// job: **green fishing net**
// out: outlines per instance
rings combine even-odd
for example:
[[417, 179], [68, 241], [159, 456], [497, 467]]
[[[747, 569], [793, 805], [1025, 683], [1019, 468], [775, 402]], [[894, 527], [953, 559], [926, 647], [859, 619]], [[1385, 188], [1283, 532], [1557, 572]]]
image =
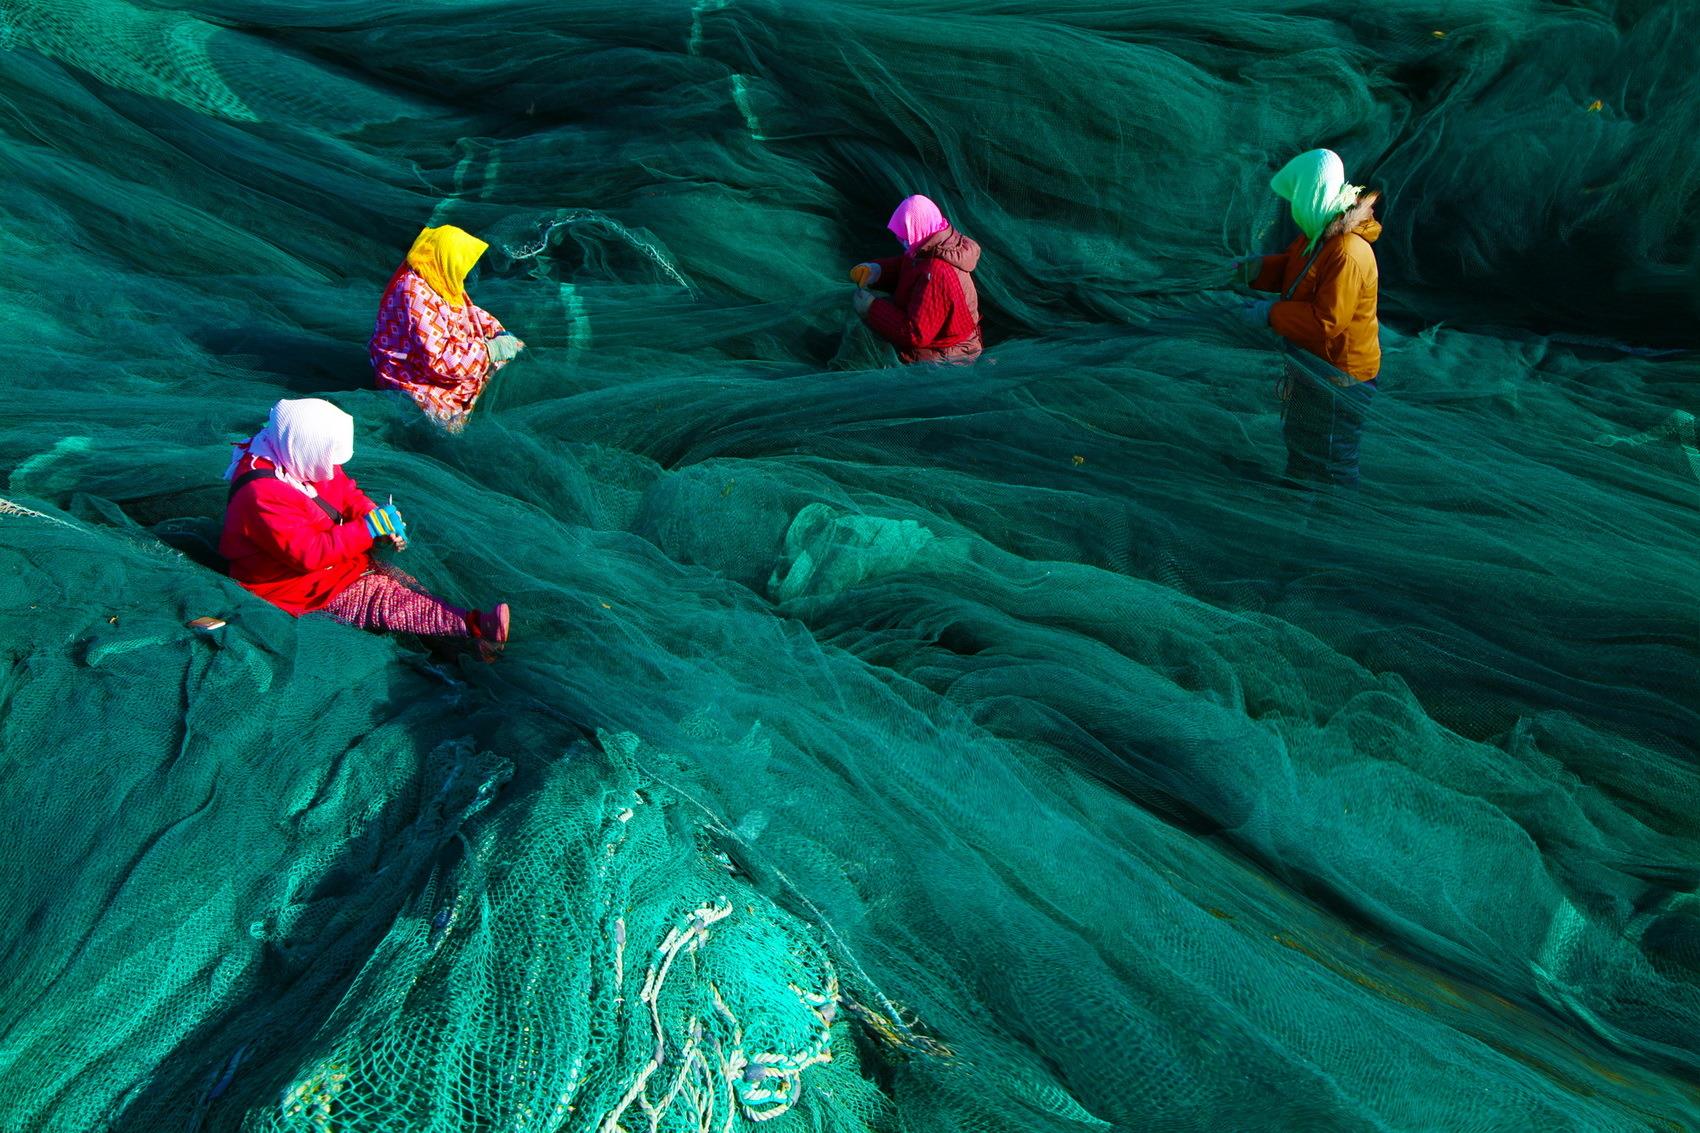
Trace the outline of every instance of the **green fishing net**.
[[[0, 326], [7, 344], [0, 489], [0, 1131], [511, 1131], [1678, 1130], [1700, 1128], [1700, 597], [1695, 355], [1700, 263], [1700, 10], [1687, 1], [1330, 3], [690, 2], [11, 0], [0, 4]], [[404, 509], [413, 539], [397, 563], [458, 604], [514, 603], [515, 639], [498, 665], [270, 608], [222, 577], [216, 551], [230, 441], [252, 434], [278, 397], [328, 396], [357, 418], [354, 476]], [[1227, 260], [1291, 238], [1268, 176], [1316, 145], [1388, 195], [1381, 260], [1384, 364], [1356, 494], [1283, 489], [1275, 342], [1237, 319]], [[530, 345], [452, 438], [372, 381], [365, 346], [383, 284], [422, 224], [456, 223], [491, 242], [473, 295]], [[908, 192], [926, 192], [977, 242], [988, 353], [972, 367], [904, 367], [852, 317], [848, 266], [896, 251], [883, 223]]]

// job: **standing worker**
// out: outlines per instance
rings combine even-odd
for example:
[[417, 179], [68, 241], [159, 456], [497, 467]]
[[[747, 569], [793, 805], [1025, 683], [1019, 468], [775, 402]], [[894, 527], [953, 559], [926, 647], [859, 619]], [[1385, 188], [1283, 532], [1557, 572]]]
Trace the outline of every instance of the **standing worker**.
[[1280, 299], [1244, 303], [1243, 314], [1251, 323], [1272, 328], [1285, 339], [1285, 361], [1283, 431], [1288, 454], [1285, 481], [1294, 487], [1321, 481], [1354, 488], [1359, 484], [1359, 441], [1380, 368], [1377, 262], [1372, 246], [1383, 230], [1374, 213], [1381, 194], [1346, 183], [1342, 160], [1331, 150], [1317, 149], [1294, 158], [1270, 182], [1275, 193], [1288, 201], [1301, 234], [1283, 253], [1237, 261], [1243, 280], [1256, 290], [1280, 293]]
[[[902, 362], [966, 362], [978, 357], [983, 349], [977, 291], [971, 275], [980, 258], [980, 246], [951, 226], [933, 201], [916, 194], [901, 201], [887, 227], [904, 247], [903, 255], [859, 264], [851, 269], [851, 279], [858, 285], [853, 306], [869, 327], [897, 349]], [[870, 287], [891, 293], [890, 299], [875, 297]]]
[[378, 387], [406, 391], [426, 414], [452, 433], [464, 428], [491, 375], [518, 354], [525, 345], [489, 313], [473, 304], [465, 288], [466, 278], [489, 245], [454, 225], [424, 228], [384, 291], [369, 348]]

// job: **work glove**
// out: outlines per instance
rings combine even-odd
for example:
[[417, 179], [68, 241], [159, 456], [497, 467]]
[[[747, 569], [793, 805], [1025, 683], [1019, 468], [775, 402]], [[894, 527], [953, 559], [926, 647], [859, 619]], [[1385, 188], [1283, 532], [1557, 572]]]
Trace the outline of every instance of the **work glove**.
[[1274, 304], [1273, 300], [1244, 301], [1240, 306], [1239, 313], [1246, 323], [1268, 330], [1270, 313]]
[[492, 365], [499, 367], [512, 360], [524, 347], [524, 343], [510, 333], [504, 332], [485, 341]]
[[879, 264], [872, 262], [864, 262], [856, 265], [850, 269], [850, 279], [860, 288], [866, 288], [880, 280], [881, 272]]
[[865, 317], [875, 300], [874, 294], [868, 290], [859, 288], [853, 295], [853, 305], [857, 315]]
[[374, 540], [387, 537], [393, 541], [399, 550], [407, 541], [407, 529], [398, 508], [392, 504], [386, 504], [366, 513], [365, 522]]

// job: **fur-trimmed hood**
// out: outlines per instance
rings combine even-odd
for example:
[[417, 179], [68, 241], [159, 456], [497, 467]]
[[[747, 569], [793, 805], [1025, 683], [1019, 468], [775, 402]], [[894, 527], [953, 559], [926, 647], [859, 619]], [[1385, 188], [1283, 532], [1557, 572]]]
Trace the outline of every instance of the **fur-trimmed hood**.
[[1373, 217], [1373, 208], [1381, 193], [1367, 190], [1352, 207], [1338, 216], [1326, 226], [1320, 239], [1325, 242], [1347, 232], [1353, 232], [1372, 244], [1378, 239], [1382, 231], [1382, 225]]
[[912, 251], [917, 258], [925, 256], [936, 258], [965, 272], [973, 272], [977, 266], [981, 253], [980, 247], [974, 240], [948, 226], [922, 241]]

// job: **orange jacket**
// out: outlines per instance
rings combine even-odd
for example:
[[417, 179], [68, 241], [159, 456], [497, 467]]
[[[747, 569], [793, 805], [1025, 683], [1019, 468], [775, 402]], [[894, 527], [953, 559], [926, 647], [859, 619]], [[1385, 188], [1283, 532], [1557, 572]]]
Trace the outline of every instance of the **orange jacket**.
[[[1268, 322], [1277, 333], [1362, 382], [1377, 378], [1380, 366], [1379, 325], [1377, 316], [1378, 270], [1372, 245], [1383, 229], [1365, 210], [1347, 214], [1326, 233], [1314, 263], [1289, 300], [1274, 303]], [[1285, 293], [1309, 260], [1306, 237], [1300, 236], [1282, 253], [1265, 257], [1252, 285], [1257, 290]]]

